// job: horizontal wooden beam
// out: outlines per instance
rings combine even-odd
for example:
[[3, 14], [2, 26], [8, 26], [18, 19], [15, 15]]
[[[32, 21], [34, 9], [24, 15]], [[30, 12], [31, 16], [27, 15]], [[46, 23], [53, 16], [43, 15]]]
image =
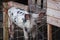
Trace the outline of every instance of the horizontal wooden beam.
[[8, 3], [8, 8], [13, 7], [15, 7], [23, 9], [27, 11], [28, 11], [28, 6], [23, 4], [11, 1], [9, 2]]
[[51, 24], [52, 25], [56, 25], [54, 26], [60, 27], [60, 19], [50, 16], [47, 16], [47, 23]]
[[47, 8], [47, 15], [55, 17], [60, 19], [60, 11], [49, 8]]
[[55, 10], [60, 10], [60, 0], [47, 0], [47, 8], [51, 8]]
[[52, 24], [50, 25], [54, 25], [60, 27], [60, 0], [47, 0], [47, 13], [46, 11], [47, 17], [47, 23]]

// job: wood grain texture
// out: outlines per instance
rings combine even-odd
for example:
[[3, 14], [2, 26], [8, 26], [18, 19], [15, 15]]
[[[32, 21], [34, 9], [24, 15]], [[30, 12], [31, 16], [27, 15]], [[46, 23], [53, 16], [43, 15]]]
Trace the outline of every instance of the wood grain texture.
[[56, 25], [54, 26], [60, 27], [60, 19], [57, 18], [52, 16], [47, 16], [47, 23], [48, 23], [52, 25]]
[[55, 0], [57, 1], [53, 0], [47, 0], [47, 8], [52, 8], [53, 9], [60, 10], [60, 1], [58, 0], [59, 1]]
[[37, 0], [37, 5], [40, 5], [41, 7], [41, 0]]
[[47, 8], [47, 15], [55, 17], [60, 19], [60, 11], [49, 8]]
[[[3, 40], [8, 40], [8, 12], [7, 14], [8, 9], [6, 7], [4, 8], [3, 9]], [[4, 5], [7, 6], [7, 4]]]
[[46, 11], [47, 17], [47, 23], [60, 27], [60, 1], [58, 0], [47, 0], [47, 13]]
[[43, 3], [43, 8], [47, 8], [47, 0], [44, 0]]
[[47, 35], [48, 39], [46, 40], [52, 40], [52, 26], [49, 24], [47, 24], [47, 31], [48, 37]]

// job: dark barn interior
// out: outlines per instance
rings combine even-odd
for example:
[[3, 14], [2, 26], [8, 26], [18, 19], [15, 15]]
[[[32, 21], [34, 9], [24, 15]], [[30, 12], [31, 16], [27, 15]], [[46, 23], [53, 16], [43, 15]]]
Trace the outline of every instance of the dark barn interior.
[[[37, 36], [38, 38], [37, 38], [38, 40], [47, 40], [47, 25], [45, 20], [45, 25], [42, 26], [38, 29], [40, 31], [40, 33], [39, 32]], [[2, 11], [3, 7], [2, 7], [2, 4], [4, 2], [4, 0], [1, 1], [1, 0], [0, 0], [0, 40], [3, 40], [3, 11]], [[52, 29], [53, 31], [52, 32], [53, 35], [52, 35], [53, 36], [53, 39], [52, 40], [60, 40], [60, 28], [56, 27], [56, 26], [53, 26]], [[24, 37], [23, 37], [23, 32], [17, 31], [16, 30], [20, 30], [20, 28], [19, 27], [15, 27], [15, 31], [14, 31], [15, 33], [14, 33], [14, 40], [24, 40]], [[15, 2], [22, 3], [22, 4], [28, 5], [28, 0], [9, 0], [9, 1], [15, 1]], [[17, 37], [17, 36], [19, 36]], [[46, 20], [46, 19], [45, 19]], [[43, 23], [42, 24], [43, 24]], [[21, 36], [21, 37], [20, 37]]]

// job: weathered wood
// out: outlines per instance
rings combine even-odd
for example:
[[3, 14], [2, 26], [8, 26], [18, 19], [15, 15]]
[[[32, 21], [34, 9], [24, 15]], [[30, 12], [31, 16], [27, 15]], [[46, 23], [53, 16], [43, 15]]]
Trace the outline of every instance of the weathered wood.
[[27, 11], [28, 10], [28, 6], [20, 3], [16, 3], [16, 2], [11, 1], [9, 2], [8, 3], [8, 8], [13, 7], [15, 7], [23, 9]]
[[39, 12], [41, 9], [41, 0], [37, 0], [35, 11], [36, 10], [35, 12], [38, 13], [39, 13]]
[[47, 15], [55, 17], [60, 19], [60, 11], [49, 8], [47, 8]]
[[52, 26], [49, 24], [47, 24], [47, 33], [48, 37], [47, 35], [48, 39], [46, 40], [52, 40]]
[[47, 19], [47, 23], [54, 25], [58, 27], [60, 27], [60, 19], [56, 18], [57, 17], [49, 16], [48, 14]]
[[28, 0], [28, 8], [30, 12], [35, 12], [35, 0]]
[[37, 0], [37, 5], [41, 6], [41, 0]]
[[3, 11], [3, 40], [8, 40], [8, 15], [7, 11], [8, 11], [7, 7], [7, 3], [3, 3], [5, 4], [2, 6], [4, 6]]
[[51, 8], [55, 10], [60, 10], [60, 1], [58, 0], [47, 0], [47, 8]]
[[47, 23], [60, 27], [60, 1], [58, 0], [47, 0], [47, 13], [46, 11], [47, 17]]
[[47, 0], [43, 0], [43, 9], [46, 9], [47, 7]]

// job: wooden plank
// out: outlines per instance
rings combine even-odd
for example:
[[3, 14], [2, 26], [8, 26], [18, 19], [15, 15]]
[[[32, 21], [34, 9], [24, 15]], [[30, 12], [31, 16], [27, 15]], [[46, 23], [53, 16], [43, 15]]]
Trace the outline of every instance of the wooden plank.
[[28, 11], [28, 6], [20, 3], [12, 2], [14, 1], [9, 1], [8, 4], [9, 9], [11, 7], [15, 7], [23, 9], [27, 11]]
[[58, 0], [47, 0], [47, 8], [52, 8], [53, 9], [60, 10], [60, 1]]
[[49, 16], [48, 14], [47, 19], [47, 23], [54, 25], [58, 27], [60, 27], [60, 19], [56, 18], [57, 17]]
[[3, 40], [8, 40], [8, 15], [7, 11], [8, 11], [7, 7], [7, 3], [6, 3], [2, 6], [4, 6], [3, 11]]
[[60, 27], [60, 1], [58, 0], [47, 0], [47, 13], [46, 11], [47, 17], [47, 23]]
[[28, 0], [28, 8], [30, 12], [35, 12], [36, 7], [35, 6], [35, 0]]
[[60, 11], [49, 8], [47, 8], [47, 13], [46, 11], [47, 15], [55, 17], [60, 19]]
[[47, 33], [48, 37], [47, 35], [48, 39], [46, 40], [52, 40], [52, 26], [49, 24], [47, 24]]
[[43, 8], [46, 9], [47, 7], [47, 0], [43, 0]]
[[41, 6], [41, 0], [37, 0], [37, 5]]

